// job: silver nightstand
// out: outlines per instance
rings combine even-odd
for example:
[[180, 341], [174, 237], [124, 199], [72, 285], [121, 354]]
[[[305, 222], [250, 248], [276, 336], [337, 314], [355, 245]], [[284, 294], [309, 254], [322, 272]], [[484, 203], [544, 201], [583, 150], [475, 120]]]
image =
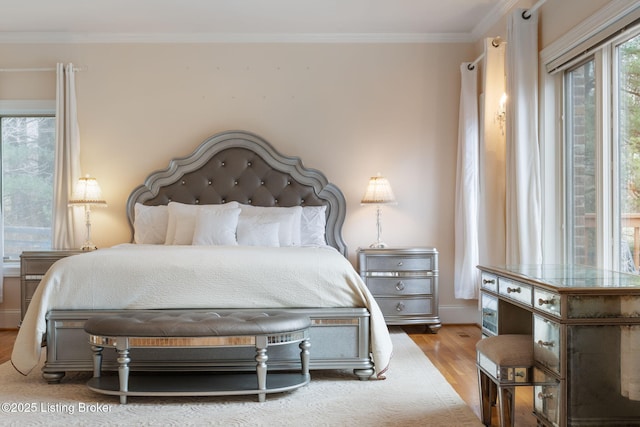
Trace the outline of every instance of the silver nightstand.
[[21, 288], [21, 320], [24, 319], [25, 314], [38, 285], [45, 274], [51, 266], [57, 261], [68, 256], [83, 253], [82, 251], [76, 250], [51, 250], [47, 251], [26, 251], [21, 254], [20, 270]]
[[414, 248], [390, 248], [376, 249], [370, 248], [357, 250], [358, 271], [379, 305], [388, 325], [425, 324], [432, 332], [436, 333], [442, 325], [438, 313], [438, 253], [437, 249], [430, 247]]

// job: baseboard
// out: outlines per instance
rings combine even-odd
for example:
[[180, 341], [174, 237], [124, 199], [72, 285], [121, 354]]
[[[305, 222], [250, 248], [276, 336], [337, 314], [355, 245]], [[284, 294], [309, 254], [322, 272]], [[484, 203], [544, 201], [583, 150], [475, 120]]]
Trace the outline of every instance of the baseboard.
[[465, 305], [439, 305], [439, 313], [440, 319], [443, 324], [479, 324], [480, 313], [477, 304], [473, 306]]
[[16, 309], [7, 309], [3, 310], [0, 310], [0, 329], [13, 329], [17, 328], [20, 323], [20, 319], [21, 315], [20, 310]]

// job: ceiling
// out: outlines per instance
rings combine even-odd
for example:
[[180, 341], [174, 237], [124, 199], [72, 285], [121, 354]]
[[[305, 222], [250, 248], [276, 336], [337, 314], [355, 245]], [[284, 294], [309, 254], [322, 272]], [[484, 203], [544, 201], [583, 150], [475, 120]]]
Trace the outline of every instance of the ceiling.
[[350, 41], [387, 41], [466, 42], [478, 40], [517, 0], [54, 0], [0, 0], [0, 42], [88, 42], [165, 41], [307, 41], [339, 40]]

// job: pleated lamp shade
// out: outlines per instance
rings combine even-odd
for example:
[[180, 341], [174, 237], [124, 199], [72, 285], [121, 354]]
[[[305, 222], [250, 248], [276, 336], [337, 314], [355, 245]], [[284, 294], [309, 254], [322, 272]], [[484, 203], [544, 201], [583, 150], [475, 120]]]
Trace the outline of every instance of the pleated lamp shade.
[[102, 197], [101, 189], [96, 179], [88, 176], [86, 177], [81, 177], [76, 184], [71, 199], [69, 202], [70, 205], [93, 205], [106, 206], [106, 202]]
[[362, 204], [395, 204], [396, 200], [393, 191], [389, 182], [386, 178], [379, 174], [370, 179], [365, 193], [361, 201]]

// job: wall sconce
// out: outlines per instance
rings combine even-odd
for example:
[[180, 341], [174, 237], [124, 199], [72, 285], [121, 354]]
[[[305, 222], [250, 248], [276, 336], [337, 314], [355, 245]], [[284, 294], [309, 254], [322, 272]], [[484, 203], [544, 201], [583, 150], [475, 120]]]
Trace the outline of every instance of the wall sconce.
[[85, 243], [82, 245], [81, 250], [86, 251], [91, 251], [98, 248], [91, 242], [91, 222], [90, 220], [91, 206], [97, 206], [106, 207], [107, 205], [106, 201], [102, 199], [101, 189], [96, 179], [92, 178], [88, 176], [79, 179], [74, 189], [72, 197], [67, 204], [70, 206], [84, 206], [87, 232]]
[[382, 231], [381, 226], [381, 205], [388, 204], [395, 204], [396, 202], [395, 197], [391, 188], [389, 181], [378, 173], [378, 175], [370, 178], [365, 194], [361, 200], [361, 204], [375, 204], [377, 208], [376, 224], [377, 226], [377, 241], [369, 246], [372, 248], [385, 248], [387, 245], [381, 241], [381, 235]]
[[506, 120], [506, 108], [507, 94], [503, 93], [500, 99], [498, 108], [496, 114], [495, 119], [498, 123], [503, 136], [505, 134]]

